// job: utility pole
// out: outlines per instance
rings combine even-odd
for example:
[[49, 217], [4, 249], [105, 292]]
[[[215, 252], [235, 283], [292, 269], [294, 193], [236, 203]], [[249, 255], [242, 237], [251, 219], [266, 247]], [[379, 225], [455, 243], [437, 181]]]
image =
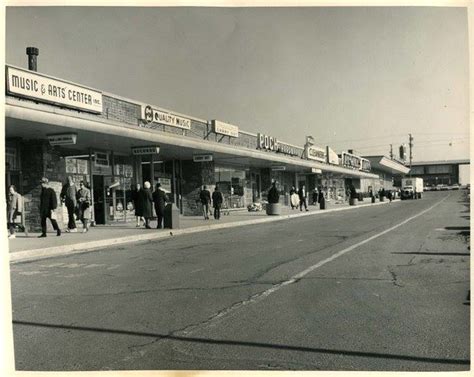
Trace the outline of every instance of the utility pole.
[[412, 157], [413, 139], [412, 134], [409, 134], [409, 160], [410, 174], [410, 178], [411, 176], [412, 161]]
[[390, 146], [390, 159], [393, 159], [393, 148], [391, 143]]

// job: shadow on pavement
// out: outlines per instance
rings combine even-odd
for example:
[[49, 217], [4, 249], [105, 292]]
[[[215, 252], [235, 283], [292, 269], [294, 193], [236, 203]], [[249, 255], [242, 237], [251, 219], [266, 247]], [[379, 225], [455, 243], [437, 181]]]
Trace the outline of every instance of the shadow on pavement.
[[393, 252], [390, 254], [400, 254], [419, 255], [426, 255], [445, 256], [470, 256], [470, 253], [446, 253], [426, 252]]
[[116, 334], [125, 335], [149, 337], [184, 342], [218, 345], [243, 346], [261, 348], [315, 353], [343, 355], [357, 357], [367, 357], [383, 359], [391, 359], [409, 361], [432, 363], [445, 364], [470, 365], [470, 360], [422, 357], [406, 355], [399, 355], [380, 353], [339, 350], [284, 345], [278, 344], [254, 342], [225, 340], [211, 339], [179, 336], [155, 333], [99, 328], [51, 324], [30, 322], [15, 320], [11, 322], [16, 325], [51, 328]]

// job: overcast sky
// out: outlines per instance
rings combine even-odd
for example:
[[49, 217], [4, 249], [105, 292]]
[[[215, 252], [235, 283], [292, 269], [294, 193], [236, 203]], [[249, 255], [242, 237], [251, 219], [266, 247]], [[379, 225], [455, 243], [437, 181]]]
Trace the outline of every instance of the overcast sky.
[[39, 47], [38, 67], [41, 72], [203, 119], [218, 119], [234, 124], [247, 131], [265, 133], [297, 145], [304, 145], [305, 135], [312, 135], [319, 146], [329, 145], [338, 151], [353, 148], [362, 155], [389, 154], [389, 143], [396, 149], [412, 133], [414, 137], [414, 161], [469, 158], [469, 96], [467, 8], [420, 7], [378, 8], [371, 7], [345, 8], [164, 8], [8, 7], [6, 13], [6, 63], [27, 68], [26, 46]]

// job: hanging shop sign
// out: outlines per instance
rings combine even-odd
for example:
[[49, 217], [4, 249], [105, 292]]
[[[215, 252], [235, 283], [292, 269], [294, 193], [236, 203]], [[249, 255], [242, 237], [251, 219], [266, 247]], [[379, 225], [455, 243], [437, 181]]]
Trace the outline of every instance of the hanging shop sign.
[[34, 99], [36, 101], [50, 103], [65, 107], [83, 110], [96, 113], [102, 113], [102, 93], [98, 91], [64, 81], [52, 78], [32, 71], [14, 68], [7, 65], [7, 93], [13, 95]]
[[311, 168], [311, 173], [316, 174], [322, 174], [322, 170], [317, 168]]
[[196, 162], [208, 162], [213, 161], [213, 155], [211, 154], [201, 154], [197, 155], [193, 155], [193, 161]]
[[159, 154], [160, 149], [159, 146], [145, 146], [143, 147], [132, 147], [132, 154], [135, 155], [144, 155], [155, 154]]
[[239, 135], [239, 128], [236, 126], [216, 120], [211, 120], [211, 122], [213, 129], [215, 133], [224, 135], [232, 137], [238, 137]]
[[97, 166], [108, 167], [109, 165], [109, 153], [107, 152], [94, 152], [95, 164]]
[[279, 165], [274, 165], [276, 166], [271, 166], [271, 171], [284, 171], [286, 170], [286, 166], [282, 165], [281, 166]]
[[297, 156], [301, 154], [297, 148], [290, 145], [279, 142], [277, 138], [266, 135], [259, 133], [257, 136], [257, 149], [261, 149], [273, 151], [279, 153], [281, 153], [292, 156]]
[[364, 158], [360, 158], [360, 170], [369, 172], [370, 170], [371, 172], [371, 162], [367, 159]]
[[361, 158], [358, 156], [351, 154], [347, 152], [342, 152], [341, 157], [341, 164], [345, 167], [351, 168], [355, 169], [360, 170], [361, 162]]
[[155, 109], [148, 105], [141, 107], [141, 119], [146, 121], [148, 123], [157, 123], [179, 128], [190, 130], [191, 128], [191, 120], [186, 118], [175, 115], [170, 113]]
[[77, 138], [77, 134], [73, 133], [70, 133], [66, 134], [61, 134], [49, 135], [47, 136], [49, 143], [51, 146], [64, 145], [72, 145], [76, 144]]
[[337, 153], [328, 146], [327, 145], [326, 150], [327, 163], [337, 165], [339, 165], [339, 157]]
[[320, 148], [315, 146], [307, 146], [305, 152], [306, 158], [309, 159], [318, 161], [322, 162], [326, 162], [326, 151], [324, 148]]

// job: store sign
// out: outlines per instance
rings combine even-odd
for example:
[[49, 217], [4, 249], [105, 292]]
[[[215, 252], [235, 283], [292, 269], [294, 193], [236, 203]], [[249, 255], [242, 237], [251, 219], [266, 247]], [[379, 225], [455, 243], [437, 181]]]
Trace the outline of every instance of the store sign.
[[297, 156], [301, 154], [298, 149], [292, 146], [282, 143], [278, 142], [277, 138], [262, 134], [259, 133], [257, 136], [257, 149], [261, 149], [268, 150], [293, 156]]
[[370, 170], [371, 172], [371, 162], [368, 160], [364, 158], [360, 158], [360, 170], [369, 172]]
[[132, 147], [132, 154], [135, 155], [142, 155], [159, 154], [160, 149], [159, 146], [147, 146], [143, 147]]
[[213, 161], [213, 155], [211, 154], [202, 154], [198, 155], [193, 155], [193, 161], [196, 162], [208, 162]]
[[171, 179], [169, 178], [163, 178], [159, 177], [161, 178], [157, 178], [157, 183], [160, 183], [161, 187], [162, 190], [166, 192], [164, 193], [171, 193]]
[[326, 151], [324, 148], [320, 148], [315, 146], [307, 146], [306, 149], [306, 158], [309, 159], [318, 161], [322, 162], [326, 162]]
[[361, 165], [361, 159], [360, 157], [346, 152], [342, 152], [341, 159], [341, 164], [345, 167], [351, 168], [359, 170]]
[[153, 108], [148, 105], [141, 107], [141, 119], [145, 120], [148, 123], [157, 123], [179, 128], [190, 130], [191, 128], [191, 120], [186, 118], [181, 117], [170, 113], [161, 111]]
[[71, 133], [69, 134], [65, 134], [49, 135], [47, 136], [49, 143], [51, 146], [64, 145], [72, 145], [76, 144], [77, 138], [77, 134]]
[[102, 93], [88, 88], [45, 76], [36, 72], [14, 68], [7, 66], [7, 93], [33, 99], [37, 101], [56, 104], [61, 106], [98, 113], [102, 113]]
[[95, 160], [95, 165], [98, 166], [108, 167], [109, 165], [109, 153], [107, 152], [94, 152]]
[[326, 148], [327, 163], [337, 165], [339, 165], [339, 158], [336, 152], [333, 150], [328, 146]]
[[211, 123], [213, 127], [214, 132], [218, 134], [220, 134], [232, 137], [238, 137], [239, 135], [239, 128], [236, 126], [216, 120], [212, 120]]
[[317, 168], [311, 168], [311, 173], [316, 174], [322, 174], [322, 170]]
[[286, 166], [282, 165], [280, 166], [271, 166], [271, 170], [274, 171], [284, 171], [286, 170]]

